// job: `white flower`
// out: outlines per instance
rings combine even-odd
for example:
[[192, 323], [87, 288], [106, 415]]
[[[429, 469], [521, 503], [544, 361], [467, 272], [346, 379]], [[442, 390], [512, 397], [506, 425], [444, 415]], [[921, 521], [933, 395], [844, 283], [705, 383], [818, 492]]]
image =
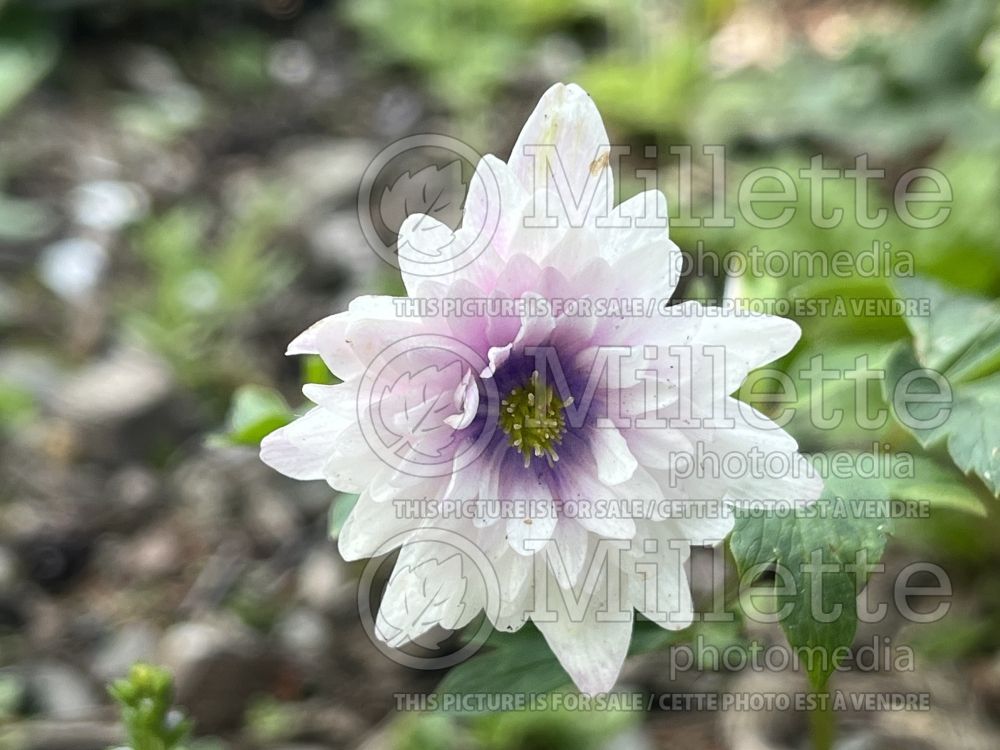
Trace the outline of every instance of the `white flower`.
[[[651, 190], [614, 207], [609, 140], [593, 102], [578, 86], [558, 84], [547, 90], [519, 136], [508, 164], [486, 155], [470, 184], [462, 227], [455, 232], [427, 215], [409, 216], [399, 232], [399, 262], [412, 306], [390, 297], [367, 296], [316, 324], [292, 342], [288, 354], [318, 354], [343, 383], [335, 386], [306, 385], [303, 392], [317, 407], [262, 442], [263, 461], [295, 479], [323, 479], [336, 489], [361, 495], [338, 540], [343, 557], [352, 561], [402, 547], [375, 624], [381, 639], [398, 646], [434, 627], [461, 628], [484, 610], [497, 629], [516, 630], [531, 618], [580, 689], [591, 694], [612, 688], [627, 652], [635, 609], [670, 630], [688, 626], [694, 615], [684, 564], [692, 546], [719, 542], [732, 528], [729, 500], [810, 501], [822, 487], [791, 438], [768, 419], [730, 397], [750, 371], [790, 351], [800, 335], [795, 322], [764, 315], [728, 315], [693, 302], [665, 308], [676, 284], [680, 252], [668, 237], [666, 198]], [[780, 472], [726, 472], [723, 458], [747, 456], [754, 450], [779, 459]], [[437, 500], [416, 518], [400, 500]]]

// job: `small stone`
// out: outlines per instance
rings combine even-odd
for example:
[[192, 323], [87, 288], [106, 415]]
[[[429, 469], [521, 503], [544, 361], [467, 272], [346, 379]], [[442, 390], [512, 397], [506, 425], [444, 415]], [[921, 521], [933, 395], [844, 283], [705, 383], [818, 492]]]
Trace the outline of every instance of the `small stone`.
[[298, 593], [301, 600], [314, 609], [325, 612], [333, 612], [350, 597], [350, 585], [346, 579], [343, 563], [331, 549], [318, 548], [310, 552], [299, 568]]
[[355, 139], [315, 141], [298, 147], [284, 157], [281, 167], [284, 182], [293, 187], [302, 213], [318, 205], [356, 198], [359, 182], [375, 153], [373, 146], [367, 141]]
[[152, 472], [140, 465], [129, 465], [119, 470], [108, 480], [107, 489], [107, 495], [123, 513], [132, 515], [147, 512], [155, 507], [159, 499], [159, 482], [157, 476]]
[[84, 676], [70, 666], [54, 661], [46, 661], [30, 665], [27, 669], [29, 700], [39, 713], [49, 718], [64, 720], [84, 719], [93, 714], [100, 704], [95, 690]]
[[69, 195], [71, 213], [77, 222], [81, 225], [104, 231], [114, 231], [143, 217], [148, 210], [149, 198], [145, 191], [138, 185], [110, 180], [98, 180], [79, 185]]
[[650, 739], [641, 727], [635, 726], [618, 733], [601, 746], [601, 750], [653, 750], [654, 746]]
[[34, 349], [7, 347], [0, 355], [0, 382], [28, 393], [37, 399], [51, 399], [55, 390], [63, 378], [62, 370], [51, 355]]
[[170, 484], [180, 503], [195, 525], [204, 528], [216, 528], [229, 522], [229, 506], [236, 490], [235, 484], [230, 477], [228, 467], [223, 457], [212, 451], [204, 451], [193, 456], [179, 465], [170, 478]]
[[38, 263], [38, 271], [41, 281], [51, 290], [64, 299], [75, 302], [89, 298], [101, 280], [108, 262], [107, 252], [101, 244], [89, 238], [74, 237], [61, 240], [45, 247], [42, 251]]
[[244, 510], [248, 530], [257, 542], [272, 550], [299, 536], [299, 518], [296, 508], [290, 499], [267, 487], [258, 487], [248, 497]]
[[92, 659], [91, 669], [95, 677], [102, 682], [108, 682], [126, 675], [129, 669], [134, 663], [142, 661], [152, 661], [155, 657], [159, 635], [158, 631], [146, 622], [129, 623], [116, 630], [99, 649]]
[[234, 621], [227, 620], [218, 622], [200, 621], [184, 622], [171, 627], [160, 642], [159, 661], [175, 675], [178, 704], [186, 709], [203, 733], [223, 731], [240, 725], [249, 701], [254, 696], [269, 690], [280, 665], [258, 637]]
[[539, 46], [536, 62], [532, 69], [545, 80], [558, 80], [571, 76], [573, 71], [578, 69], [584, 57], [584, 53], [580, 46], [572, 37], [561, 34], [555, 34], [545, 37]]
[[55, 395], [54, 407], [59, 414], [79, 422], [98, 424], [118, 422], [146, 412], [164, 401], [171, 392], [173, 383], [169, 369], [157, 359], [139, 350], [130, 348], [115, 351], [103, 359], [86, 366], [68, 379]]
[[325, 618], [313, 610], [306, 608], [296, 608], [283, 617], [277, 626], [278, 638], [287, 653], [301, 663], [316, 665], [328, 652], [331, 645], [331, 634], [330, 625]]
[[312, 258], [321, 269], [346, 270], [353, 275], [358, 286], [363, 287], [368, 283], [377, 278], [384, 268], [384, 264], [377, 254], [372, 250], [361, 229], [357, 211], [340, 211], [334, 213], [307, 232], [307, 237]]
[[279, 83], [290, 86], [300, 86], [308, 82], [315, 74], [317, 66], [315, 56], [309, 45], [299, 39], [286, 39], [278, 42], [273, 46], [268, 57], [267, 69], [272, 78]]
[[27, 577], [49, 592], [62, 592], [75, 582], [83, 571], [91, 556], [93, 540], [87, 530], [73, 526], [53, 527], [43, 528], [19, 538], [16, 547], [22, 569]]
[[167, 524], [162, 524], [145, 531], [129, 542], [123, 553], [123, 568], [132, 576], [141, 580], [151, 580], [171, 575], [180, 571], [184, 563], [182, 545], [178, 530]]
[[885, 738], [880, 736], [878, 733], [870, 731], [861, 731], [854, 734], [837, 738], [833, 748], [836, 750], [880, 750], [886, 747]]
[[162, 50], [146, 45], [137, 45], [128, 49], [126, 58], [123, 65], [123, 72], [129, 82], [137, 89], [153, 94], [169, 91], [181, 81], [181, 73], [174, 60], [165, 54]]
[[424, 104], [418, 94], [410, 87], [397, 86], [388, 91], [379, 99], [374, 116], [375, 128], [379, 134], [389, 137], [399, 137], [411, 131], [424, 113]]

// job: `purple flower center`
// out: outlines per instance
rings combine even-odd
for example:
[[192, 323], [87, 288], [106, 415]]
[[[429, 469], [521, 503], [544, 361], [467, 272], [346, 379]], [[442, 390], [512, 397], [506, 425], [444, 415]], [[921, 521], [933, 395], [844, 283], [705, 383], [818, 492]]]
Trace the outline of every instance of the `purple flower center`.
[[562, 441], [566, 431], [565, 407], [573, 401], [571, 396], [565, 403], [552, 384], [542, 382], [536, 369], [527, 383], [513, 388], [501, 402], [498, 421], [510, 445], [522, 454], [525, 467], [529, 467], [533, 457], [544, 457], [551, 467], [558, 458], [557, 448]]

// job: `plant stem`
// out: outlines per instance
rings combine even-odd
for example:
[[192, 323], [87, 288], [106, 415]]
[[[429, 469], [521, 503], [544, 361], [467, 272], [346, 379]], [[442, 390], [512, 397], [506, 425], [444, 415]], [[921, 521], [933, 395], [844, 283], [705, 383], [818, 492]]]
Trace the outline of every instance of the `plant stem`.
[[835, 717], [832, 705], [830, 693], [826, 691], [820, 692], [813, 692], [814, 702], [809, 709], [810, 734], [813, 750], [832, 750], [835, 734]]

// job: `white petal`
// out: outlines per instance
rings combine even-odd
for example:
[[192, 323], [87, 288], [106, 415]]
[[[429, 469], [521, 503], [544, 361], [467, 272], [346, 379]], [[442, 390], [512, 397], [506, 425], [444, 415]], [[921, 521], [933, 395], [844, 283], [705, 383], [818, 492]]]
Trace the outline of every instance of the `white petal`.
[[343, 380], [348, 380], [358, 376], [364, 371], [364, 365], [353, 351], [346, 339], [346, 328], [352, 318], [349, 310], [324, 318], [313, 325], [293, 340], [287, 348], [287, 355], [311, 354], [319, 355], [330, 371]]
[[322, 479], [324, 475], [323, 469], [329, 457], [325, 452], [306, 452], [289, 440], [281, 428], [269, 434], [262, 440], [260, 450], [260, 458], [267, 465], [285, 475], [298, 480], [311, 480]]
[[588, 533], [575, 519], [559, 518], [552, 543], [546, 546], [545, 551], [548, 561], [548, 565], [560, 587], [566, 589], [570, 588], [577, 584], [587, 558], [588, 546]]
[[574, 594], [558, 587], [552, 579], [547, 587], [547, 609], [552, 615], [539, 616], [537, 606], [532, 618], [560, 663], [583, 693], [594, 695], [610, 691], [617, 679], [629, 647], [632, 629], [632, 615], [631, 608], [626, 612], [617, 604], [609, 605], [610, 615], [601, 612], [608, 598], [603, 586], [599, 587], [588, 600], [583, 614], [568, 609], [566, 598]]
[[[631, 558], [631, 565], [625, 565], [631, 604], [646, 617], [667, 630], [680, 630], [693, 623], [693, 604], [684, 565], [690, 554], [690, 547], [660, 532], [645, 544], [636, 544], [636, 553]], [[653, 546], [654, 552], [642, 552], [643, 546]], [[646, 524], [645, 528], [655, 528], [650, 524]]]
[[636, 298], [664, 303], [672, 297], [680, 278], [682, 258], [679, 248], [663, 234], [663, 237], [658, 241], [623, 254], [613, 262], [614, 277], [619, 280], [619, 286], [615, 294], [627, 299]]
[[460, 411], [456, 414], [446, 418], [445, 423], [457, 430], [463, 429], [469, 425], [475, 417], [478, 409], [480, 399], [478, 385], [471, 370], [467, 370], [455, 393], [455, 405]]
[[414, 531], [415, 521], [404, 513], [392, 501], [376, 501], [369, 490], [365, 490], [359, 495], [358, 500], [344, 524], [338, 537], [338, 545], [341, 556], [348, 562], [386, 554], [402, 545], [407, 540], [407, 532]]
[[638, 466], [638, 462], [629, 450], [626, 440], [614, 426], [591, 428], [587, 433], [587, 439], [589, 446], [597, 465], [598, 479], [605, 485], [617, 485], [630, 479]]
[[671, 469], [680, 456], [693, 458], [694, 446], [691, 440], [682, 430], [667, 428], [644, 428], [634, 427], [624, 432], [629, 449], [641, 465], [651, 468], [664, 469]]
[[[696, 341], [691, 344], [695, 363], [695, 380], [704, 383], [712, 383], [714, 393], [721, 395], [735, 392], [751, 370], [769, 363], [788, 353], [794, 347], [801, 335], [801, 329], [794, 321], [776, 316], [761, 314], [721, 314], [700, 306], [691, 308], [703, 317]], [[713, 359], [716, 352], [705, 347], [724, 347], [724, 358], [721, 363]], [[724, 381], [716, 384], [714, 375], [724, 366]]]
[[514, 552], [524, 555], [532, 555], [540, 550], [553, 538], [558, 518], [558, 513], [547, 484], [529, 469], [514, 473], [508, 480], [511, 494], [510, 498], [527, 504], [526, 513], [523, 517], [515, 517], [507, 519], [506, 530], [509, 543]]
[[338, 435], [329, 459], [324, 467], [324, 477], [330, 486], [342, 492], [360, 493], [369, 485], [373, 476], [386, 467], [386, 463], [369, 446], [359, 426], [354, 424]]
[[[613, 181], [609, 164], [610, 150], [609, 140], [599, 113], [591, 98], [579, 86], [556, 84], [545, 92], [526, 123], [513, 148], [509, 163], [523, 186], [536, 197], [545, 196], [546, 200], [534, 201], [533, 212], [538, 217], [550, 216], [562, 209], [570, 212], [572, 226], [581, 226], [609, 213], [614, 192]], [[551, 201], [557, 201], [559, 209], [552, 211]]]
[[[474, 251], [487, 245], [500, 260], [510, 257], [512, 239], [519, 225], [529, 196], [513, 171], [507, 164], [492, 155], [486, 155], [479, 163], [471, 180], [465, 203], [462, 228], [474, 234]], [[474, 261], [465, 269], [460, 269], [456, 276], [474, 280], [489, 277], [488, 269], [482, 269], [487, 273], [480, 273], [478, 266], [484, 265]]]
[[[527, 313], [531, 310], [529, 303], [528, 309], [521, 318], [521, 326], [513, 343], [517, 349], [523, 351], [525, 347], [539, 346], [547, 340], [555, 328], [557, 321], [549, 314], [541, 314], [532, 316]], [[523, 295], [523, 300], [535, 299], [536, 304], [544, 301], [540, 295], [530, 293]], [[540, 306], [534, 310], [543, 310]]]
[[[664, 268], [671, 267], [671, 262], [679, 261], [679, 250], [669, 239], [667, 204], [666, 196], [660, 190], [649, 190], [636, 195], [612, 209], [610, 216], [597, 222], [596, 232], [600, 242], [601, 257], [613, 264], [628, 254], [643, 250]], [[674, 254], [678, 256], [676, 260], [669, 257]]]
[[410, 214], [399, 228], [397, 244], [398, 261], [404, 283], [410, 296], [417, 296], [417, 289], [424, 279], [453, 271], [456, 262], [463, 252], [464, 248], [460, 247], [460, 241], [452, 229], [434, 218], [425, 214]]
[[323, 469], [334, 451], [338, 440], [351, 423], [322, 407], [316, 407], [291, 423], [271, 433], [262, 440], [260, 456], [263, 462], [280, 472], [293, 478], [304, 480], [323, 479], [324, 475]]
[[[634, 537], [636, 529], [634, 520], [626, 516], [616, 515], [617, 511], [612, 512], [599, 516], [581, 515], [577, 520], [581, 527], [596, 534], [601, 538], [626, 540]], [[611, 504], [610, 508], [617, 507]]]
[[356, 382], [345, 382], [333, 385], [308, 383], [303, 385], [302, 390], [304, 396], [314, 403], [321, 406], [333, 414], [346, 425], [357, 420], [357, 412], [358, 386]]
[[389, 645], [400, 647], [436, 626], [448, 629], [457, 628], [483, 607], [482, 575], [468, 557], [451, 545], [436, 541], [418, 541], [407, 544], [402, 550], [385, 591], [376, 621], [376, 634]]

